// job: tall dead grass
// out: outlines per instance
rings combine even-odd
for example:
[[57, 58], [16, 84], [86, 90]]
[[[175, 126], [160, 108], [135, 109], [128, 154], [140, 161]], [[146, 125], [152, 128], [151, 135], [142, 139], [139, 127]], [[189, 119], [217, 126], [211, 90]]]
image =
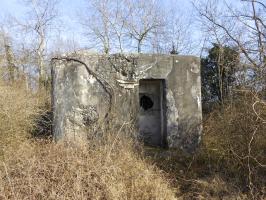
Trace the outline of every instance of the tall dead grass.
[[0, 199], [112, 199], [175, 199], [175, 190], [169, 186], [168, 182], [161, 171], [153, 165], [149, 165], [141, 155], [136, 153], [136, 149], [135, 142], [121, 133], [111, 133], [101, 138], [92, 137], [88, 142], [78, 145], [63, 143], [55, 143], [47, 139], [39, 140], [29, 137], [31, 132], [36, 126], [36, 117], [46, 111], [41, 109], [44, 107], [43, 94], [33, 93], [25, 88], [19, 83], [10, 84], [0, 83], [0, 128], [1, 140], [0, 147], [2, 154], [0, 161]]
[[265, 118], [265, 107], [259, 104], [253, 106], [256, 99], [248, 93], [237, 95], [234, 100], [217, 109], [204, 118], [204, 133], [201, 149], [194, 155], [185, 155], [179, 151], [151, 149], [145, 156], [140, 152], [141, 146], [125, 133], [112, 131], [101, 138], [91, 137], [88, 142], [78, 145], [63, 143], [54, 143], [50, 140], [39, 140], [29, 137], [38, 124], [37, 118], [47, 112], [44, 107], [47, 100], [46, 92], [34, 93], [26, 89], [23, 82], [8, 84], [0, 82], [0, 199], [215, 199], [264, 199], [266, 195], [265, 178], [266, 138], [266, 124], [261, 120]]
[[[30, 136], [31, 132], [35, 127], [34, 119], [44, 110], [40, 109], [46, 100], [47, 96], [42, 92], [38, 92], [34, 93], [30, 90], [27, 89], [25, 81], [21, 80], [18, 80], [12, 83], [0, 80], [0, 158], [3, 153], [3, 148], [11, 147], [17, 145], [16, 142], [23, 140]], [[16, 138], [16, 140], [13, 139]]]
[[250, 190], [254, 190], [257, 187], [265, 187], [266, 169], [266, 124], [263, 120], [266, 116], [266, 106], [263, 104], [259, 104], [255, 107], [253, 106], [257, 99], [251, 92], [246, 92], [244, 93], [239, 93], [234, 100], [227, 103], [224, 107], [217, 110], [210, 114], [204, 123], [205, 135], [203, 141], [205, 150], [211, 160], [212, 159], [216, 162], [214, 166], [216, 171], [218, 171], [225, 173], [230, 177], [234, 177], [239, 183]]
[[262, 103], [253, 104], [259, 101], [256, 96], [249, 91], [237, 93], [232, 100], [227, 102], [222, 106], [218, 106], [209, 114], [204, 117], [203, 126], [203, 134], [201, 146], [194, 155], [187, 155], [180, 151], [152, 152], [153, 155], [150, 163], [156, 163], [157, 166], [167, 173], [169, 179], [173, 180], [172, 185], [178, 188], [178, 195], [185, 199], [252, 199], [261, 200], [266, 198], [266, 124], [263, 119], [266, 119], [266, 106]]
[[55, 144], [51, 142], [41, 141], [24, 142], [19, 148], [10, 152], [5, 152], [5, 156], [3, 161], [0, 165], [0, 197], [4, 199], [88, 199], [175, 199], [174, 194], [174, 190], [170, 188], [162, 173], [154, 166], [148, 164], [133, 151], [131, 142], [122, 138], [113, 145], [114, 140], [109, 137], [110, 142], [105, 140], [103, 145], [99, 145], [99, 140], [96, 145], [92, 140], [91, 144], [87, 144], [76, 146], [65, 144]]

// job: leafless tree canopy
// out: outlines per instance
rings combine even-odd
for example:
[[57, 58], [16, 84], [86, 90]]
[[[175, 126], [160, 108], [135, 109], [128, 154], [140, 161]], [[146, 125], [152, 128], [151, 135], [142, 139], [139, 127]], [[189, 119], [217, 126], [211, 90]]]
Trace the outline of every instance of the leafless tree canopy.
[[237, 48], [241, 54], [241, 61], [244, 67], [252, 70], [256, 75], [256, 80], [261, 81], [265, 83], [266, 53], [265, 49], [266, 41], [266, 5], [264, 1], [250, 0], [241, 0], [236, 7], [236, 4], [229, 1], [224, 1], [210, 0], [205, 2], [200, 1], [194, 4], [195, 7], [199, 12], [201, 24], [204, 29], [206, 36], [212, 41], [214, 41], [222, 45], [229, 45]]
[[[80, 16], [80, 20], [83, 27], [85, 35], [89, 40], [92, 46], [95, 46], [101, 49], [104, 53], [117, 52], [127, 52], [131, 51], [140, 53], [141, 52], [151, 52], [162, 53], [169, 52], [173, 45], [179, 50], [182, 50], [186, 43], [189, 47], [188, 37], [189, 38], [187, 29], [189, 25], [177, 19], [182, 18], [180, 14], [170, 9], [168, 10], [163, 9], [159, 1], [154, 1], [150, 0], [144, 1], [138, 0], [134, 1], [130, 0], [106, 0], [102, 1], [98, 0], [94, 0], [90, 1], [87, 1], [87, 10]], [[92, 12], [88, 12], [89, 9]]]

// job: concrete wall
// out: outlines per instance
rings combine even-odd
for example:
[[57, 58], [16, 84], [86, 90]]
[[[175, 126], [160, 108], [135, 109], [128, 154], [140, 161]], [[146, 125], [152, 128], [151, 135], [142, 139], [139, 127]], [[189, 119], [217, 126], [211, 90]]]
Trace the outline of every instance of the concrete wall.
[[54, 116], [53, 127], [53, 131], [55, 139], [65, 138], [72, 140], [79, 139], [84, 140], [88, 135], [88, 130], [94, 130], [96, 135], [101, 125], [109, 124], [111, 119], [113, 119], [112, 123], [119, 127], [126, 122], [135, 124], [136, 132], [138, 132], [138, 122], [140, 110], [139, 101], [139, 80], [144, 79], [160, 79], [164, 80], [165, 86], [164, 85], [165, 104], [163, 108], [165, 113], [165, 120], [164, 143], [171, 148], [180, 148], [190, 152], [196, 148], [200, 140], [201, 130], [201, 92], [200, 69], [200, 59], [192, 56], [136, 54], [123, 55], [119, 54], [107, 56], [83, 52], [78, 54], [59, 57], [52, 60], [52, 70], [53, 86], [52, 97]]

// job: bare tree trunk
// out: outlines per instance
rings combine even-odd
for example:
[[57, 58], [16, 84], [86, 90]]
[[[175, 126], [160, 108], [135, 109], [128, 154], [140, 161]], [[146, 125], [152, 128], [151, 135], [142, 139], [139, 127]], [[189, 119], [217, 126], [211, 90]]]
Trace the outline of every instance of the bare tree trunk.
[[219, 77], [219, 82], [220, 98], [219, 96], [221, 104], [223, 105], [224, 101], [224, 82], [223, 78], [224, 79], [223, 75], [224, 71], [223, 53], [223, 46], [222, 48], [220, 44], [219, 47], [218, 60], [217, 65], [218, 63]]
[[137, 50], [138, 53], [141, 53], [141, 41], [138, 41]]
[[[15, 78], [15, 74], [17, 71], [17, 67], [15, 65], [13, 53], [10, 45], [7, 44], [4, 45], [5, 49], [5, 54], [7, 62], [8, 67], [9, 77], [10, 81], [14, 82]], [[6, 41], [4, 42], [6, 43]]]
[[39, 88], [46, 87], [48, 86], [48, 81], [47, 77], [48, 77], [45, 61], [46, 61], [45, 53], [47, 49], [46, 44], [48, 33], [50, 29], [56, 27], [55, 23], [58, 17], [58, 11], [57, 7], [60, 1], [56, 0], [33, 0], [27, 1], [29, 0], [23, 0], [24, 4], [29, 7], [28, 14], [29, 14], [27, 20], [23, 23], [19, 23], [28, 30], [32, 32], [37, 39], [37, 43], [36, 44], [37, 48], [34, 48], [36, 59], [36, 63], [39, 75]]
[[37, 50], [37, 62], [39, 70], [39, 87], [46, 86], [46, 74], [44, 62], [44, 58], [45, 42], [45, 37], [43, 33], [43, 30], [39, 35], [39, 42], [40, 40], [39, 46]]

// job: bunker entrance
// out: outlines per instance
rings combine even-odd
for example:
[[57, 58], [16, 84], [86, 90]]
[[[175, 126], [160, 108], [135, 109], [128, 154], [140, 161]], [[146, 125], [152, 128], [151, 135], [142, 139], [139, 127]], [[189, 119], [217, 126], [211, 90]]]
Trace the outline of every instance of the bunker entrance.
[[139, 116], [139, 132], [141, 137], [144, 141], [146, 145], [155, 146], [165, 146], [165, 140], [166, 142], [165, 135], [165, 112], [166, 108], [165, 101], [165, 81], [161, 79], [143, 79], [139, 81], [139, 103], [140, 107]]

